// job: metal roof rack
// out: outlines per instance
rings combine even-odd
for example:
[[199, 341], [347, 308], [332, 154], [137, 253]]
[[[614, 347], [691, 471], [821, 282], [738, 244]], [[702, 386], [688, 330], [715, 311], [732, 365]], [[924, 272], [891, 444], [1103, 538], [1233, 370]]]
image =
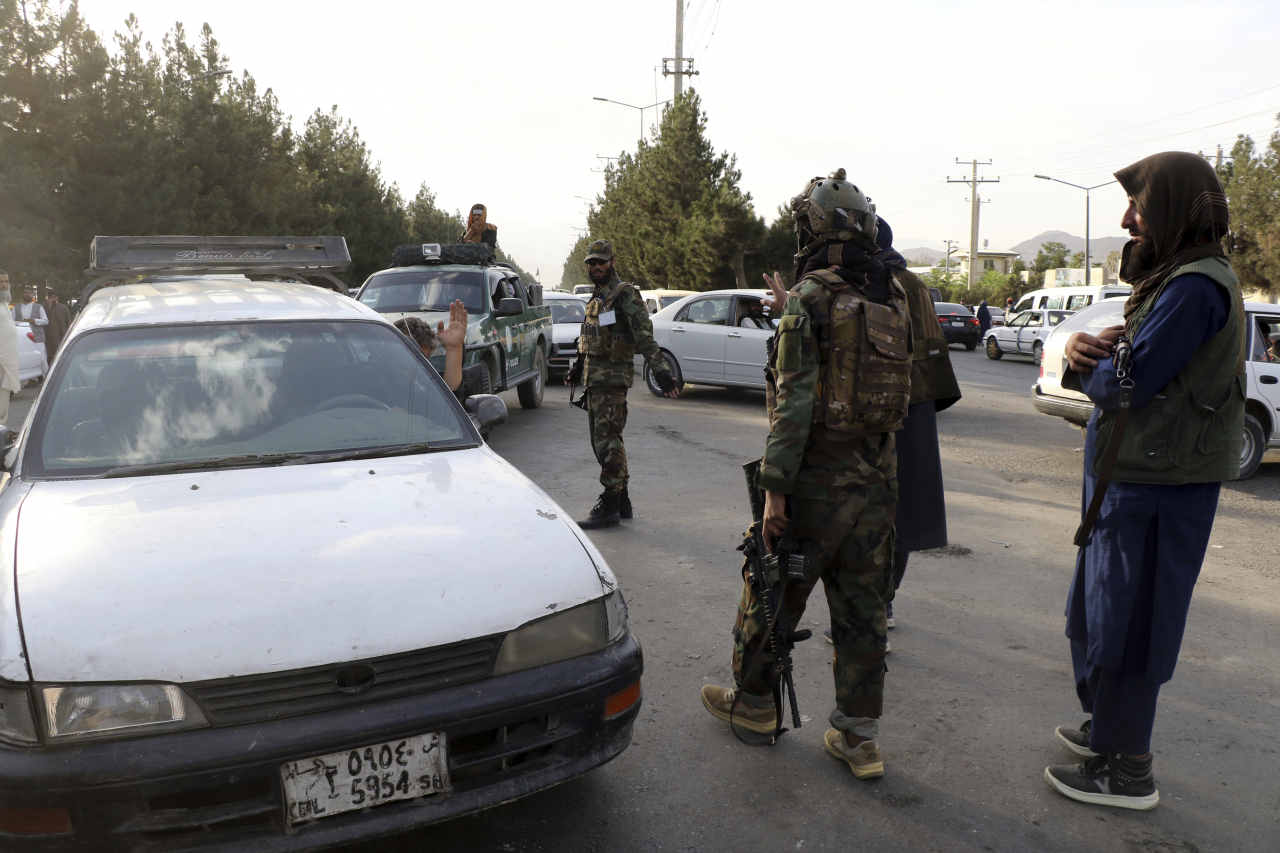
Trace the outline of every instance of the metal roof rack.
[[98, 236], [91, 241], [89, 266], [84, 275], [92, 279], [79, 297], [82, 305], [100, 288], [135, 277], [165, 274], [188, 275], [215, 275], [276, 276], [325, 287], [349, 296], [347, 286], [333, 274], [348, 268], [352, 262], [344, 237], [150, 236], [146, 237]]

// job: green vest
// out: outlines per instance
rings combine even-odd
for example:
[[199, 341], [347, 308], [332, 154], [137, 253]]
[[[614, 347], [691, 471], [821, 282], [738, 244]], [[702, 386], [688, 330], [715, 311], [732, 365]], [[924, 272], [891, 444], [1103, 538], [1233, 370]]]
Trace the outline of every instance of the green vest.
[[[1244, 422], [1246, 391], [1244, 340], [1245, 315], [1237, 278], [1224, 258], [1208, 258], [1177, 268], [1136, 311], [1128, 322], [1128, 334], [1132, 340], [1170, 281], [1179, 276], [1196, 273], [1209, 277], [1228, 292], [1230, 309], [1224, 327], [1196, 351], [1184, 369], [1141, 410], [1132, 410], [1118, 453], [1112, 478], [1118, 481], [1172, 485], [1232, 480], [1238, 478]], [[1102, 411], [1099, 417], [1093, 469], [1096, 473], [1109, 442], [1117, 411]], [[1141, 376], [1142, 364], [1133, 364], [1134, 376]]]

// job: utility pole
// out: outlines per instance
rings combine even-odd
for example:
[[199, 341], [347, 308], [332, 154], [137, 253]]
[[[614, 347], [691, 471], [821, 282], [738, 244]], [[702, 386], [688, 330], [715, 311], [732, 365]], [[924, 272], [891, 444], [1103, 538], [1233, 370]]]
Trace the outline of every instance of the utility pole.
[[958, 246], [958, 241], [952, 240], [945, 240], [944, 243], [947, 248], [946, 254], [944, 258], [944, 275], [949, 285], [950, 263], [950, 257], [955, 251], [955, 247]]
[[979, 208], [980, 202], [977, 187], [980, 183], [999, 182], [999, 177], [992, 179], [978, 177], [977, 171], [979, 165], [991, 165], [991, 160], [981, 162], [975, 159], [968, 161], [961, 161], [958, 157], [955, 162], [968, 164], [972, 166], [972, 178], [947, 179], [947, 183], [963, 183], [970, 184], [971, 189], [970, 263], [969, 267], [968, 284], [970, 288], [974, 283], [974, 277], [977, 266], [979, 223]]
[[[682, 77], [687, 76], [699, 75], [698, 71], [693, 70], [693, 57], [683, 57], [683, 42], [684, 0], [676, 0], [675, 57], [663, 58], [663, 76], [674, 76], [674, 98], [679, 99], [683, 90]], [[673, 63], [669, 68], [668, 63]]]

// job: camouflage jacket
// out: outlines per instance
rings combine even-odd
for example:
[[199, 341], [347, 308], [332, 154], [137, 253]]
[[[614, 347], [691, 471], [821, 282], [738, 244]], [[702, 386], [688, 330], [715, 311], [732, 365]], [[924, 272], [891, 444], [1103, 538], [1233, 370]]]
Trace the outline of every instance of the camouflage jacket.
[[[624, 325], [632, 340], [636, 352], [644, 357], [652, 371], [670, 370], [653, 336], [648, 311], [635, 287], [624, 283], [616, 276], [605, 285], [597, 287], [590, 298], [601, 300], [615, 312], [615, 323]], [[583, 381], [584, 386], [632, 386], [634, 377], [634, 365], [632, 361], [622, 363], [613, 361], [607, 357], [584, 354]]]
[[896, 488], [896, 457], [893, 433], [861, 434], [834, 431], [813, 422], [820, 373], [829, 351], [829, 303], [822, 283], [807, 277], [791, 290], [782, 314], [804, 317], [777, 335], [770, 372], [769, 409], [770, 429], [759, 477], [760, 488], [805, 499], [844, 500], [852, 490], [864, 485], [891, 482]]

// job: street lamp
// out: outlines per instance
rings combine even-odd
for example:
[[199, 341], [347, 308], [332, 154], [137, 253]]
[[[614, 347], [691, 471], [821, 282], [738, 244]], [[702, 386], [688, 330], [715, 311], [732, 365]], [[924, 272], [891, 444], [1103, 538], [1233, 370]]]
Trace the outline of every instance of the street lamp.
[[1048, 176], [1036, 174], [1036, 178], [1054, 181], [1086, 191], [1086, 238], [1085, 261], [1085, 283], [1087, 287], [1090, 283], [1091, 279], [1090, 229], [1090, 198], [1089, 194], [1092, 190], [1115, 183], [1116, 180], [1111, 181], [1091, 187], [1085, 187], [1059, 179]]
[[654, 104], [641, 107], [601, 97], [593, 97], [593, 100], [601, 101], [629, 107], [640, 111], [641, 132], [640, 137], [644, 139], [643, 111], [658, 106], [671, 103], [671, 100], [660, 101]]

